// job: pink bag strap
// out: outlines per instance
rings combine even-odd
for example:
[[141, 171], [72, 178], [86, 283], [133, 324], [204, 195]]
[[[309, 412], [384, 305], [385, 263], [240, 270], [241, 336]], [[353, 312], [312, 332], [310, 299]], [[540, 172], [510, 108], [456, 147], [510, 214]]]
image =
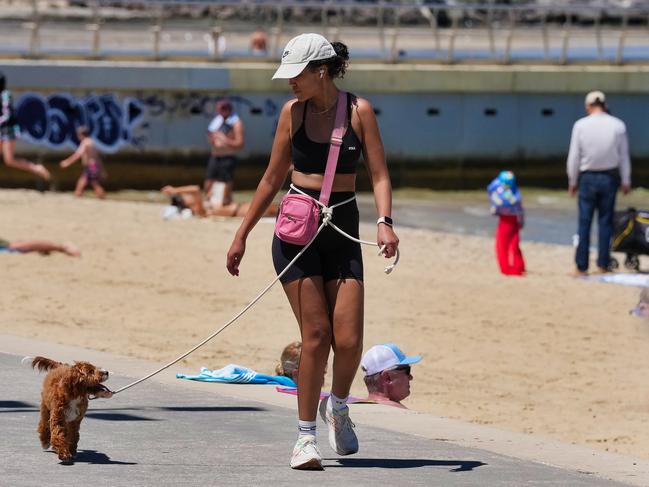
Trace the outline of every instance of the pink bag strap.
[[341, 146], [342, 144], [345, 128], [345, 120], [347, 112], [347, 93], [339, 90], [334, 128], [331, 136], [327, 162], [319, 200], [323, 205], [328, 206], [330, 196]]

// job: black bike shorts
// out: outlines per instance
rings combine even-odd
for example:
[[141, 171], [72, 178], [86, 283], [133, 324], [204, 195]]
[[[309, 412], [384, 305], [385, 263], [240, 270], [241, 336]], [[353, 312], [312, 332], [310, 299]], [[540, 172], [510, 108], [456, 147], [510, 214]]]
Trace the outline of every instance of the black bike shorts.
[[[353, 279], [363, 281], [363, 265], [361, 249], [361, 245], [348, 239], [329, 226], [325, 226], [315, 240], [306, 251], [280, 279], [283, 284], [306, 277], [317, 276], [322, 276], [324, 282], [335, 280]], [[359, 213], [356, 199], [334, 209], [332, 221], [337, 227], [355, 238], [359, 238]], [[278, 275], [282, 272], [295, 256], [302, 250], [302, 246], [283, 242], [275, 235], [272, 242], [272, 254], [274, 266]], [[330, 205], [336, 204], [354, 196], [354, 192], [333, 192], [330, 197]], [[298, 189], [315, 198], [319, 198], [319, 190]]]

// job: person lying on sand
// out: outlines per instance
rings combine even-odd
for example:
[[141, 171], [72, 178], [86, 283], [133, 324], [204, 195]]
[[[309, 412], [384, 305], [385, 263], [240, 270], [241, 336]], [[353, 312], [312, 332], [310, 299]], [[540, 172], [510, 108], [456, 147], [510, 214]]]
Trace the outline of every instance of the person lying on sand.
[[[182, 210], [186, 208], [190, 209], [193, 215], [200, 217], [215, 216], [244, 217], [250, 207], [250, 203], [240, 203], [232, 202], [226, 205], [223, 205], [213, 200], [210, 195], [204, 195], [198, 185], [189, 185], [176, 187], [168, 185], [162, 188], [161, 192], [171, 197], [171, 204]], [[263, 216], [274, 216], [277, 214], [278, 206], [273, 204]]]
[[0, 238], [0, 253], [23, 253], [38, 252], [44, 255], [48, 255], [53, 252], [60, 252], [73, 257], [79, 257], [81, 253], [78, 247], [73, 244], [68, 242], [60, 244], [49, 241], [41, 240], [24, 240], [10, 241]]

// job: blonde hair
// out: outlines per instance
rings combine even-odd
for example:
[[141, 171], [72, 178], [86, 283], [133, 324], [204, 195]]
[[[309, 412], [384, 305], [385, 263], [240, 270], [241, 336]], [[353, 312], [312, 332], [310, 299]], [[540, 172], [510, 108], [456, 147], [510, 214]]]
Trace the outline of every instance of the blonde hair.
[[298, 370], [302, 345], [300, 341], [296, 341], [288, 344], [283, 350], [280, 358], [280, 362], [275, 368], [276, 375], [290, 377], [288, 378], [293, 378], [293, 373]]

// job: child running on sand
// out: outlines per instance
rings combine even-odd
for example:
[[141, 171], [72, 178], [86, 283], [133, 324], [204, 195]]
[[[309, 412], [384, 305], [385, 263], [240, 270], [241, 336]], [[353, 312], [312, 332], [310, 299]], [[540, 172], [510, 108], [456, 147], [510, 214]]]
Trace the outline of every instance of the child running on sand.
[[90, 135], [88, 127], [84, 126], [79, 126], [76, 131], [79, 141], [79, 145], [76, 151], [69, 157], [61, 161], [60, 166], [66, 168], [73, 164], [76, 160], [81, 159], [83, 168], [83, 171], [77, 182], [74, 195], [80, 198], [88, 183], [92, 186], [95, 193], [99, 198], [105, 198], [105, 190], [100, 184], [104, 177], [104, 172], [99, 153]]
[[525, 263], [519, 246], [520, 238], [520, 231], [524, 225], [524, 213], [521, 196], [516, 184], [515, 175], [510, 171], [502, 171], [487, 187], [491, 204], [491, 210], [493, 214], [498, 215], [499, 221], [496, 233], [496, 255], [501, 271], [505, 275], [523, 275], [525, 271]]

